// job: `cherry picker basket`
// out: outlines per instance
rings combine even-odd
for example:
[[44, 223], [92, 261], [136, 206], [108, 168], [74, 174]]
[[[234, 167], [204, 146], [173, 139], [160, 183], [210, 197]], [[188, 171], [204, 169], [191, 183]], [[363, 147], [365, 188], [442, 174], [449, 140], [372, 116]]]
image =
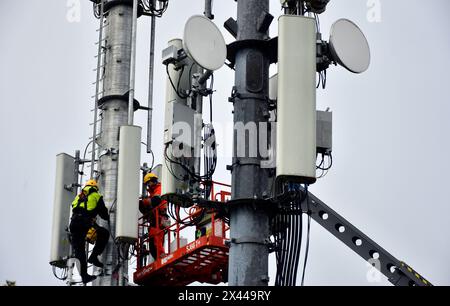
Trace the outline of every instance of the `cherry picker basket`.
[[[196, 282], [215, 284], [227, 281], [229, 247], [228, 242], [229, 227], [224, 219], [216, 210], [203, 208], [196, 205], [189, 208], [181, 218], [179, 214], [176, 221], [172, 218], [172, 224], [167, 226], [161, 225], [159, 215], [163, 206], [172, 204], [163, 202], [156, 208], [151, 211], [155, 217], [150, 219], [156, 220], [156, 225], [149, 222], [150, 218], [142, 217], [139, 221], [139, 239], [137, 247], [137, 268], [134, 274], [134, 283], [141, 285], [170, 286], [184, 286]], [[226, 200], [230, 197], [231, 193], [225, 189], [215, 193], [213, 188], [219, 186], [230, 189], [229, 185], [213, 182], [211, 189], [211, 198], [220, 205], [225, 205]], [[150, 248], [155, 245], [155, 241], [163, 237], [164, 245], [156, 243], [156, 258], [150, 255]], [[193, 220], [197, 220], [194, 227]], [[190, 236], [192, 241], [187, 241]]]

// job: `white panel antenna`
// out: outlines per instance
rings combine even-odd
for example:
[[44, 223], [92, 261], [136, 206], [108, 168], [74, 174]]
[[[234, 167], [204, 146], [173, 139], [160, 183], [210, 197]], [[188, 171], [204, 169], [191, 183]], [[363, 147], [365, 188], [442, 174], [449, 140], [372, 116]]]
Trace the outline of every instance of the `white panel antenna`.
[[[73, 188], [72, 184], [77, 183], [77, 179], [74, 176], [76, 169], [74, 162], [75, 158], [66, 154], [57, 154], [56, 175], [54, 199], [53, 220], [51, 245], [50, 264], [62, 268], [66, 267], [66, 262], [70, 255], [70, 243], [67, 228], [70, 222], [71, 203], [76, 195], [76, 188]], [[72, 189], [67, 187], [72, 186]]]
[[126, 242], [132, 243], [138, 239], [138, 230], [136, 225], [138, 222], [139, 209], [138, 211], [140, 184], [140, 177], [139, 173], [140, 167], [141, 137], [141, 127], [135, 126], [121, 126], [120, 131], [119, 156], [118, 171], [117, 206], [116, 229], [116, 239]]
[[301, 16], [283, 15], [279, 19], [278, 58], [278, 86], [277, 118], [276, 175], [278, 180], [312, 184], [316, 181], [316, 45], [316, 27], [314, 19]]

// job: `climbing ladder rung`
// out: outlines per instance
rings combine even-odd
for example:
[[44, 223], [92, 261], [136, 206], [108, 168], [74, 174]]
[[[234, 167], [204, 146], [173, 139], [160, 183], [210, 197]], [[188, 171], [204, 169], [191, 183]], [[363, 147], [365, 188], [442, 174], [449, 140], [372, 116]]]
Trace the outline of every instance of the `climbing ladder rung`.
[[91, 126], [92, 126], [96, 123], [100, 122], [101, 120], [100, 118], [99, 120], [97, 120], [93, 123], [88, 124]]
[[[105, 65], [100, 65], [99, 68], [101, 68], [105, 67]], [[94, 68], [93, 70], [94, 72], [98, 70], [98, 68]]]
[[[104, 77], [103, 77], [99, 79], [99, 83], [100, 82], [104, 80]], [[97, 81], [95, 81], [90, 84], [95, 85], [97, 84]]]
[[[101, 133], [99, 134], [97, 134], [95, 138], [97, 139], [101, 137]], [[94, 138], [91, 136], [90, 135], [89, 140], [92, 140]]]
[[[104, 55], [106, 54], [107, 47], [103, 45], [101, 47], [101, 54]], [[98, 54], [97, 54], [93, 56], [95, 57], [93, 58], [98, 58]]]
[[95, 95], [91, 96], [91, 98], [95, 98], [104, 93], [104, 91], [102, 91], [100, 92]]
[[[105, 79], [104, 78], [103, 76], [100, 80], [99, 78], [99, 82], [101, 82]], [[98, 83], [95, 81], [90, 84], [95, 85]]]
[[102, 30], [108, 26], [109, 26], [109, 23], [105, 23], [104, 26], [100, 27], [102, 28], [98, 28], [97, 27], [96, 32], [100, 32], [98, 31]]
[[95, 42], [95, 45], [97, 45], [101, 42], [106, 41], [107, 38], [103, 38], [103, 39], [97, 42]]

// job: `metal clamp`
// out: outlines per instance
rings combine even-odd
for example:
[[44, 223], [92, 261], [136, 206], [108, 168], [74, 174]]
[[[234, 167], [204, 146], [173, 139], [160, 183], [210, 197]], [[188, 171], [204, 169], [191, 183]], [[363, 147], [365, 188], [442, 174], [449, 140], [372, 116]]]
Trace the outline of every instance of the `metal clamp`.
[[271, 101], [268, 96], [265, 96], [257, 94], [251, 94], [245, 93], [247, 94], [239, 93], [236, 88], [237, 87], [233, 87], [233, 89], [231, 95], [228, 100], [230, 103], [234, 103], [236, 99], [245, 100], [250, 99], [264, 101], [268, 103], [269, 105], [271, 102]]
[[76, 185], [78, 184], [72, 184], [68, 185], [64, 185], [64, 189], [70, 192], [73, 192], [74, 191], [74, 187], [78, 186]]
[[261, 240], [251, 236], [243, 236], [239, 238], [231, 238], [231, 243], [234, 244], [243, 244], [248, 243], [261, 245], [268, 246], [272, 243], [269, 238], [268, 238]]
[[[277, 43], [279, 38], [277, 37], [271, 39], [263, 40], [254, 39], [240, 40], [233, 42], [227, 46], [227, 59], [230, 63], [228, 66], [233, 69], [236, 61], [236, 56], [239, 51], [247, 48], [258, 49], [267, 55], [271, 64], [278, 61], [277, 53], [278, 53]], [[228, 25], [229, 26], [227, 30], [231, 30], [233, 36], [235, 30], [237, 30], [237, 25], [235, 28], [231, 20]], [[260, 23], [262, 30], [266, 26], [269, 19], [264, 20]]]
[[[104, 3], [104, 14], [108, 13], [113, 7], [120, 5], [133, 6], [133, 1], [131, 0], [110, 0]], [[144, 9], [142, 5], [140, 3], [138, 6], [138, 17], [144, 15]], [[89, 1], [96, 3], [94, 4], [100, 5], [101, 4], [101, 0], [91, 0]]]

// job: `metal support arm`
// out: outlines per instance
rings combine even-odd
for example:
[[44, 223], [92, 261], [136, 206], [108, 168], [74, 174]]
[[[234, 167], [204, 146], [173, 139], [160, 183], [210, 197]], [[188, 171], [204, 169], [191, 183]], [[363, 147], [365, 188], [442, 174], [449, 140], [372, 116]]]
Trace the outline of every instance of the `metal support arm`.
[[381, 273], [387, 277], [390, 282], [396, 286], [432, 286], [432, 284], [410, 267], [403, 262], [397, 259], [354, 226], [348, 221], [337, 213], [316, 197], [309, 192], [309, 200], [302, 203], [302, 210], [306, 213], [310, 214], [312, 218], [337, 238], [349, 247], [364, 259], [368, 261], [376, 267]]

